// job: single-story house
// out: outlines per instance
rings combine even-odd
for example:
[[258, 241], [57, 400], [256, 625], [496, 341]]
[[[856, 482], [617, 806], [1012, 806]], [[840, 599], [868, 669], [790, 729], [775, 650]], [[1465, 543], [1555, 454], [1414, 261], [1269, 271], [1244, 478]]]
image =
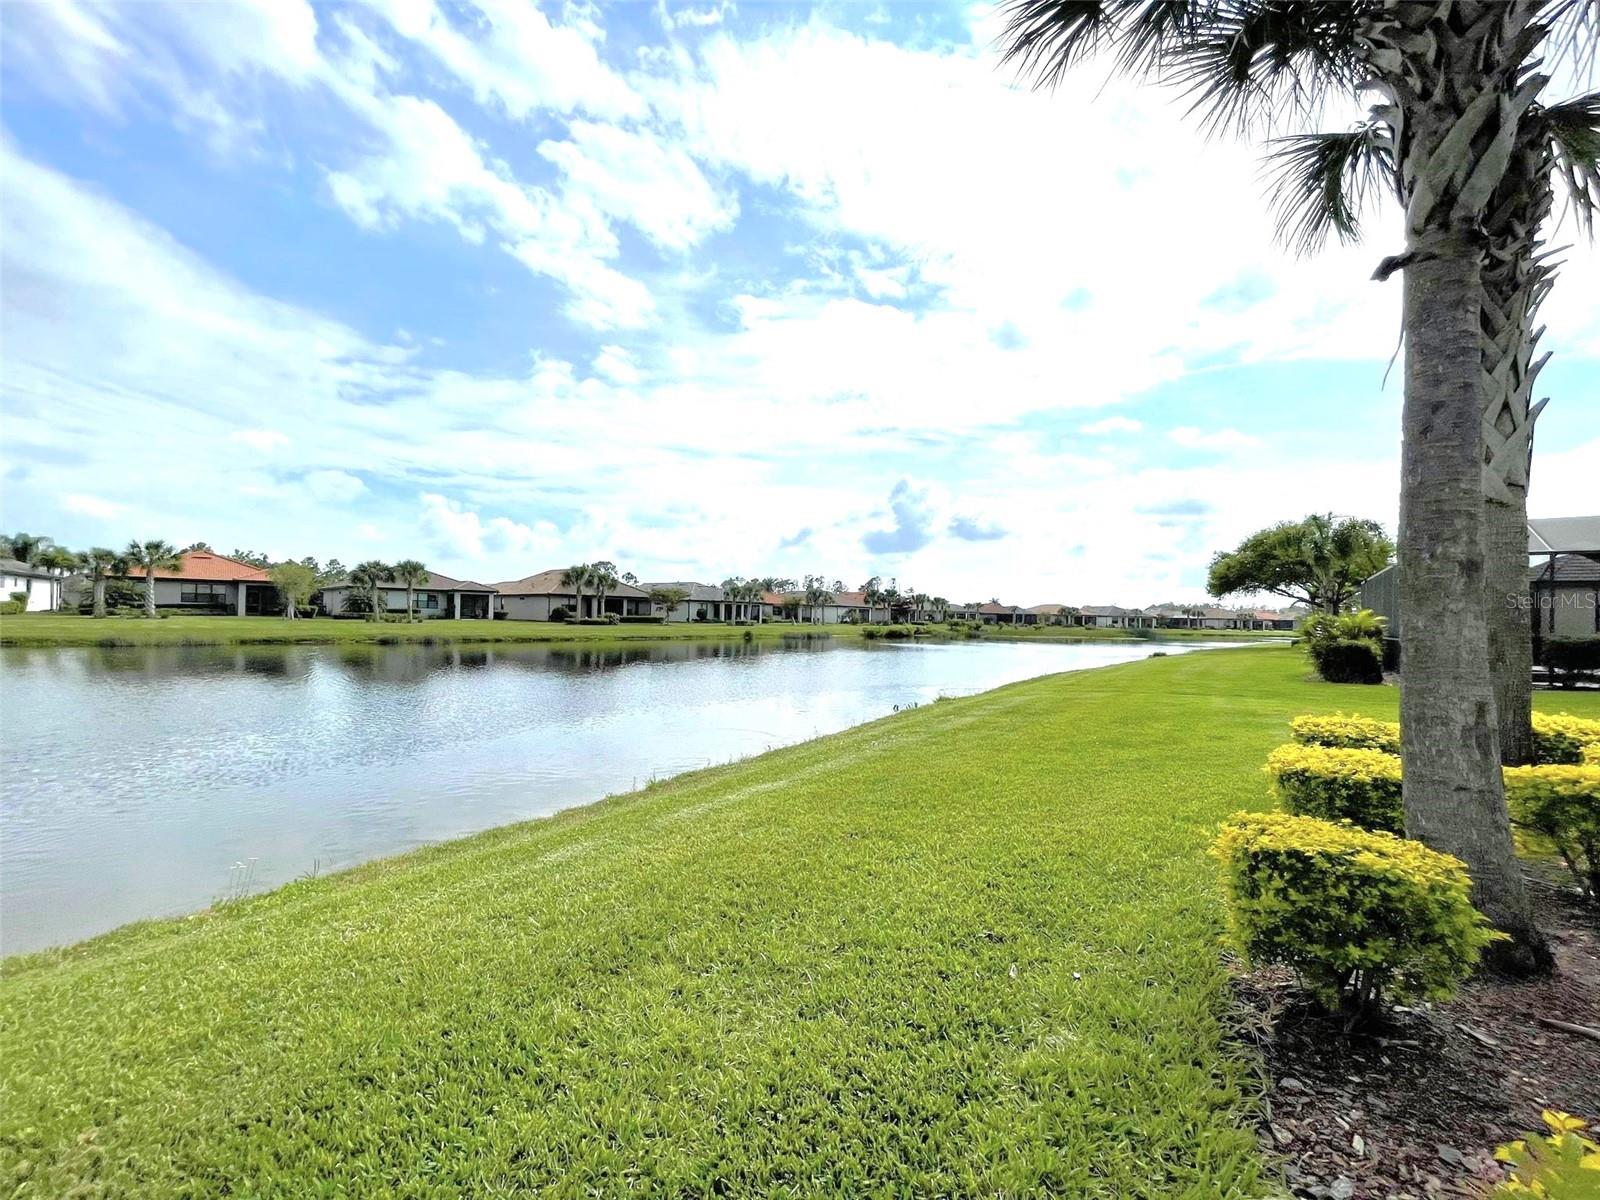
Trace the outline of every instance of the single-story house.
[[497, 610], [513, 620], [549, 620], [551, 612], [558, 607], [565, 608], [573, 618], [588, 618], [600, 615], [651, 616], [647, 592], [638, 587], [621, 582], [608, 591], [602, 603], [591, 588], [585, 588], [580, 613], [576, 589], [562, 582], [566, 570], [557, 568], [540, 572], [521, 579], [501, 582], [492, 586], [498, 594]]
[[1154, 622], [1146, 616], [1142, 610], [1110, 605], [1104, 606], [1088, 605], [1079, 607], [1078, 624], [1091, 627], [1132, 628], [1146, 627]]
[[[869, 622], [871, 613], [862, 592], [838, 591], [829, 603], [814, 606], [807, 604], [801, 592], [764, 594], [764, 601], [772, 606], [769, 615], [778, 616], [804, 623], [837, 624], [857, 624]], [[880, 607], [876, 612], [886, 616], [884, 609]]]
[[[496, 596], [495, 588], [485, 584], [459, 580], [430, 571], [426, 582], [413, 588], [412, 597], [417, 614], [425, 618], [474, 619], [492, 619]], [[330, 614], [344, 613], [357, 591], [346, 577], [321, 588], [323, 610]], [[385, 583], [378, 588], [380, 611], [392, 613], [406, 612], [407, 590], [402, 583]]]
[[1250, 615], [1235, 610], [1217, 607], [1207, 607], [1202, 610], [1197, 625], [1203, 629], [1246, 629], [1250, 627]]
[[1042, 604], [1030, 607], [1025, 610], [1026, 615], [1032, 618], [1031, 623], [1043, 624], [1060, 623], [1064, 622], [1069, 614], [1068, 606], [1060, 604]]
[[1274, 630], [1291, 631], [1295, 629], [1298, 620], [1302, 618], [1304, 614], [1298, 614], [1292, 610], [1278, 610], [1256, 609], [1245, 615], [1249, 618], [1249, 628], [1259, 630]]
[[978, 606], [978, 619], [986, 624], [997, 625], [1016, 625], [1034, 622], [1025, 620], [1025, 611], [1016, 605], [1006, 605], [993, 601]]
[[[1535, 637], [1566, 636], [1594, 636], [1600, 632], [1600, 581], [1595, 564], [1600, 564], [1600, 515], [1555, 518], [1530, 518], [1527, 523], [1530, 572], [1530, 611]], [[1398, 643], [1400, 612], [1397, 565], [1392, 565], [1363, 581], [1358, 593], [1358, 605], [1387, 619], [1386, 638]]]
[[1550, 555], [1544, 565], [1530, 569], [1534, 618], [1534, 634], [1539, 637], [1600, 637], [1600, 554], [1563, 553]]
[[[181, 567], [176, 570], [161, 569], [155, 572], [154, 588], [156, 608], [202, 614], [239, 615], [282, 615], [282, 598], [265, 569], [208, 551], [185, 551], [180, 557]], [[122, 578], [142, 589], [146, 579], [145, 571], [134, 569]], [[72, 581], [79, 596], [87, 596], [91, 585], [86, 578], [79, 576]]]
[[664, 605], [651, 603], [652, 615], [662, 616], [670, 623], [701, 621], [713, 622], [762, 619], [771, 616], [770, 604], [764, 598], [762, 602], [729, 600], [721, 587], [690, 581], [661, 581], [643, 583], [638, 585], [647, 592], [660, 588], [678, 589], [686, 593], [686, 599], [669, 610]]
[[26, 611], [53, 611], [59, 604], [61, 580], [56, 573], [13, 559], [0, 559], [0, 599], [11, 599], [13, 593], [25, 593]]

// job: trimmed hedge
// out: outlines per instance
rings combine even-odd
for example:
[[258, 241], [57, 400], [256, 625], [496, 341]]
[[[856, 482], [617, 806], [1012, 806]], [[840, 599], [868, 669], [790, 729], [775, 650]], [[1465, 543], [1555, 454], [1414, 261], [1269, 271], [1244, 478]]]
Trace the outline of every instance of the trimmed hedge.
[[1383, 683], [1381, 650], [1379, 644], [1366, 639], [1342, 638], [1312, 646], [1310, 652], [1316, 667], [1323, 680], [1330, 683], [1375, 685]]
[[1539, 660], [1551, 673], [1553, 679], [1564, 687], [1571, 687], [1588, 677], [1600, 675], [1600, 637], [1553, 637], [1543, 642]]
[[1253, 964], [1280, 963], [1295, 970], [1317, 1001], [1328, 1009], [1343, 1012], [1352, 1024], [1390, 1000], [1447, 999], [1476, 965], [1484, 948], [1503, 938], [1469, 902], [1470, 878], [1460, 860], [1390, 834], [1279, 812], [1237, 814], [1224, 824], [1210, 851], [1218, 862], [1231, 933], [1239, 951]]
[[1507, 800], [1513, 822], [1552, 843], [1583, 890], [1593, 899], [1600, 899], [1600, 761], [1593, 765], [1552, 765], [1506, 768], [1504, 773]]
[[0, 602], [0, 615], [16, 615], [26, 612], [26, 600], [8, 599]]
[[1404, 827], [1401, 787], [1401, 759], [1378, 749], [1330, 747], [1293, 742], [1277, 747], [1268, 757], [1264, 770], [1273, 778], [1278, 794], [1289, 812], [1333, 821], [1347, 820], [1362, 828], [1400, 833]]
[[1535, 762], [1541, 764], [1577, 764], [1583, 761], [1584, 750], [1588, 747], [1600, 747], [1600, 720], [1580, 718], [1567, 713], [1551, 714], [1534, 713], [1533, 720]]
[[1399, 723], [1364, 717], [1358, 714], [1345, 715], [1341, 712], [1330, 715], [1306, 715], [1293, 718], [1290, 723], [1293, 739], [1299, 743], [1333, 748], [1370, 749], [1396, 754], [1400, 753], [1400, 730]]
[[663, 624], [667, 621], [665, 616], [643, 615], [624, 615], [620, 617], [620, 623], [637, 624]]

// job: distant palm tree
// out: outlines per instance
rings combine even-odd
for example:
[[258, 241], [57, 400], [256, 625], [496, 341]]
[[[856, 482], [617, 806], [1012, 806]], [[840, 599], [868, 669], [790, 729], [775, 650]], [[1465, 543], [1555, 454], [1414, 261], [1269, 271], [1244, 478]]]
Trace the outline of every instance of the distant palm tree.
[[590, 584], [595, 589], [596, 599], [594, 616], [598, 618], [604, 616], [604, 604], [607, 594], [622, 583], [615, 564], [604, 560], [590, 564]]
[[92, 616], [100, 619], [106, 617], [106, 588], [109, 575], [125, 575], [130, 568], [128, 559], [115, 551], [105, 547], [95, 547], [77, 556], [79, 567], [90, 577], [92, 592]]
[[17, 561], [32, 565], [36, 562], [36, 556], [45, 549], [54, 544], [52, 539], [46, 536], [18, 532], [10, 535], [0, 536], [0, 553]]
[[61, 602], [62, 582], [68, 572], [78, 568], [80, 564], [80, 556], [58, 545], [52, 543], [36, 554], [32, 564], [51, 573], [51, 599], [50, 606], [52, 611], [60, 607]]
[[142, 542], [133, 540], [122, 553], [130, 568], [143, 571], [145, 576], [145, 615], [151, 619], [156, 615], [155, 591], [155, 574], [162, 570], [181, 572], [183, 564], [178, 550], [171, 544], [163, 540], [153, 540]]
[[564, 570], [561, 581], [562, 587], [573, 589], [575, 600], [574, 619], [581, 619], [583, 615], [583, 601], [584, 591], [594, 577], [594, 572], [589, 564], [576, 564]]
[[881, 588], [881, 577], [873, 576], [863, 583], [859, 589], [862, 594], [863, 600], [868, 610], [867, 619], [869, 623], [875, 620], [875, 612], [876, 606], [883, 598], [883, 592]]
[[426, 585], [429, 581], [430, 573], [424, 564], [419, 561], [409, 559], [400, 561], [393, 566], [391, 574], [395, 581], [404, 585], [406, 589], [407, 605], [407, 622], [415, 621], [414, 593], [416, 588]]
[[824, 578], [820, 576], [806, 576], [804, 582], [803, 599], [808, 608], [812, 624], [820, 624], [824, 622], [823, 608], [834, 602], [838, 588], [830, 589], [825, 584]]
[[379, 560], [368, 560], [359, 564], [350, 571], [349, 578], [353, 593], [363, 599], [368, 607], [368, 621], [380, 621], [383, 615], [380, 606], [382, 602], [381, 584], [391, 580], [392, 572], [389, 565]]

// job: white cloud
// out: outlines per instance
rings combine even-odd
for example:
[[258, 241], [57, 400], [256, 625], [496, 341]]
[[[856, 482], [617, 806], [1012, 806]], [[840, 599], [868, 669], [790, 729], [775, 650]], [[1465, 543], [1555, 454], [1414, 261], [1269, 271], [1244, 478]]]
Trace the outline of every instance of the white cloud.
[[343, 470], [325, 469], [310, 472], [301, 478], [301, 483], [308, 495], [320, 503], [335, 504], [349, 503], [366, 491], [366, 486], [360, 478]]
[[1143, 429], [1143, 424], [1138, 420], [1122, 416], [1111, 416], [1083, 425], [1080, 429], [1081, 433], [1091, 436], [1100, 436], [1119, 433], [1137, 433]]
[[595, 356], [593, 362], [594, 371], [612, 383], [625, 387], [636, 386], [644, 377], [633, 358], [627, 350], [620, 346], [608, 344], [603, 346]]
[[1169, 440], [1184, 448], [1223, 451], [1252, 449], [1261, 446], [1260, 438], [1234, 429], [1223, 429], [1207, 431], [1191, 426], [1182, 426], [1171, 429], [1168, 433]]
[[62, 506], [65, 511], [97, 519], [110, 519], [121, 515], [125, 510], [125, 506], [88, 493], [70, 493], [62, 497]]
[[420, 524], [424, 534], [433, 544], [449, 553], [469, 559], [479, 559], [490, 553], [507, 556], [519, 556], [555, 547], [560, 541], [558, 532], [549, 521], [528, 525], [501, 515], [484, 520], [478, 512], [435, 492], [420, 495], [422, 506]]
[[290, 439], [280, 431], [268, 429], [248, 429], [235, 431], [228, 436], [230, 441], [251, 447], [265, 454], [289, 445]]
[[655, 136], [588, 121], [572, 121], [567, 141], [546, 140], [537, 147], [540, 155], [561, 168], [565, 181], [564, 195], [581, 196], [601, 212], [634, 225], [657, 246], [668, 251], [685, 251], [700, 242], [710, 232], [731, 227], [738, 214], [737, 198], [713, 188], [692, 158], [679, 147], [667, 145]]

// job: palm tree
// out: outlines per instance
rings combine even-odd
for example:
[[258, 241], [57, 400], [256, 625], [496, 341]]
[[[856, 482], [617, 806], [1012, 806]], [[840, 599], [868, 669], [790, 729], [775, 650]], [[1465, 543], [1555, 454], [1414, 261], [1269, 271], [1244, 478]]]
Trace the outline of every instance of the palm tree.
[[89, 575], [92, 592], [92, 617], [101, 619], [106, 616], [106, 590], [108, 575], [125, 575], [129, 569], [128, 559], [115, 551], [105, 547], [94, 547], [77, 556], [77, 565]]
[[[1505, 175], [1487, 205], [1484, 228], [1489, 244], [1482, 270], [1481, 348], [1486, 397], [1483, 417], [1486, 507], [1486, 613], [1502, 762], [1513, 766], [1531, 761], [1532, 627], [1522, 600], [1525, 593], [1527, 495], [1534, 423], [1547, 401], [1533, 402], [1534, 382], [1550, 354], [1535, 357], [1542, 330], [1533, 328], [1537, 309], [1553, 284], [1556, 267], [1538, 235], [1554, 204], [1553, 177], [1561, 181], [1566, 200], [1584, 232], [1592, 233], [1593, 215], [1600, 202], [1600, 95], [1591, 94], [1552, 106], [1532, 105], [1518, 129]], [[1360, 216], [1375, 191], [1399, 192], [1389, 129], [1375, 118], [1347, 132], [1307, 134], [1281, 139], [1272, 159], [1279, 173], [1274, 194], [1281, 212], [1280, 234], [1304, 253], [1320, 249], [1331, 231], [1347, 242], [1360, 239]]]
[[595, 590], [596, 596], [594, 616], [599, 618], [604, 616], [604, 603], [607, 593], [621, 584], [615, 564], [603, 559], [590, 565], [590, 584]]
[[883, 592], [881, 586], [881, 577], [873, 576], [862, 584], [859, 589], [868, 610], [867, 619], [869, 623], [875, 620], [875, 606], [883, 599]]
[[804, 585], [803, 599], [808, 609], [812, 624], [823, 624], [823, 608], [834, 601], [837, 589], [829, 589], [826, 585], [823, 577], [807, 575], [803, 581]]
[[130, 569], [143, 570], [145, 577], [145, 615], [151, 619], [156, 615], [155, 592], [155, 574], [161, 570], [181, 572], [183, 564], [178, 550], [165, 540], [153, 540], [142, 542], [133, 539], [122, 553]]
[[583, 615], [583, 600], [584, 590], [589, 584], [594, 575], [592, 568], [587, 564], [576, 564], [563, 571], [561, 582], [562, 587], [573, 589], [575, 597], [575, 606], [574, 619], [581, 619]]
[[392, 572], [389, 565], [379, 560], [368, 560], [359, 564], [350, 571], [349, 578], [353, 591], [368, 603], [368, 621], [380, 621], [383, 615], [380, 605], [382, 601], [381, 585], [391, 580]]
[[60, 607], [62, 596], [62, 581], [67, 573], [79, 567], [81, 560], [81, 556], [51, 542], [34, 556], [33, 564], [51, 573], [51, 611]]
[[396, 563], [391, 570], [392, 579], [406, 587], [408, 624], [415, 620], [414, 594], [416, 588], [427, 585], [431, 574], [424, 564], [417, 560], [408, 559]]
[[1405, 251], [1380, 263], [1377, 279], [1404, 270], [1405, 373], [1399, 563], [1401, 637], [1407, 657], [1401, 702], [1406, 832], [1468, 862], [1477, 906], [1513, 939], [1494, 955], [1505, 966], [1528, 970], [1549, 963], [1514, 859], [1503, 789], [1484, 603], [1486, 532], [1481, 341], [1488, 205], [1507, 180], [1520, 129], [1548, 78], [1533, 71], [1542, 46], [1569, 44], [1600, 21], [1600, 7], [1585, 0], [1382, 0], [1287, 4], [1269, 0], [1193, 0], [1173, 3], [1013, 0], [1008, 14], [1006, 57], [1048, 84], [1102, 48], [1114, 51], [1119, 68], [1185, 86], [1214, 128], [1268, 121], [1279, 111], [1305, 115], [1330, 95], [1376, 86], [1388, 101], [1373, 113], [1388, 130], [1405, 217]]
[[54, 544], [53, 539], [47, 536], [33, 535], [23, 532], [18, 532], [13, 534], [0, 536], [0, 554], [26, 564], [32, 565], [36, 563], [38, 555]]

